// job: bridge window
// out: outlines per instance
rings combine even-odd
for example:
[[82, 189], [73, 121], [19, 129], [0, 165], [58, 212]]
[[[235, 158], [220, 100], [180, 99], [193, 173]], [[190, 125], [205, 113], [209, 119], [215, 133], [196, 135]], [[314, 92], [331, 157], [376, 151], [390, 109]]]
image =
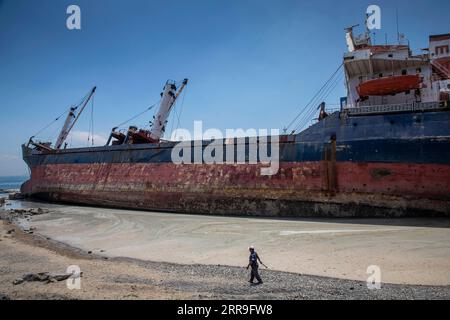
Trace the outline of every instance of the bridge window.
[[435, 53], [436, 55], [447, 54], [449, 53], [449, 46], [447, 45], [443, 45], [445, 46], [436, 46], [435, 49]]

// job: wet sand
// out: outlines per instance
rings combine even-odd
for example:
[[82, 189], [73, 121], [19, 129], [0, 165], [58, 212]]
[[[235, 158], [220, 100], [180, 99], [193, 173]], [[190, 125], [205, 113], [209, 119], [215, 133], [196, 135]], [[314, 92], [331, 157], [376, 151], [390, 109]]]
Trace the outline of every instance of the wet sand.
[[[34, 217], [27, 227], [36, 228], [35, 232], [77, 248], [110, 257], [126, 257], [145, 260], [186, 264], [217, 264], [235, 266], [242, 266], [246, 264], [248, 245], [254, 245], [264, 262], [274, 270], [363, 281], [367, 279], [367, 266], [379, 265], [382, 275], [382, 282], [402, 284], [435, 285], [450, 285], [450, 219], [264, 219], [174, 214], [48, 204], [40, 203], [39, 206], [50, 209], [50, 213]], [[24, 206], [37, 206], [31, 202], [20, 202]]]
[[[6, 209], [16, 207], [45, 208], [44, 213], [19, 221], [20, 228], [0, 220], [0, 293], [14, 299], [201, 299], [209, 298], [239, 299], [450, 299], [450, 255], [449, 251], [450, 231], [448, 219], [352, 220], [259, 219], [182, 215], [59, 205], [42, 203], [13, 201]], [[13, 285], [14, 280], [28, 272], [64, 272], [69, 265], [79, 265], [83, 272], [82, 290], [68, 290], [65, 282], [46, 284], [33, 282]], [[265, 283], [261, 286], [250, 286], [247, 282], [248, 272], [245, 268], [248, 244], [255, 244], [263, 260], [271, 268], [261, 270]], [[380, 265], [382, 275], [382, 290], [368, 290], [366, 283], [366, 267], [372, 264]], [[32, 235], [22, 231], [32, 228]], [[405, 285], [401, 283], [422, 285]]]
[[[88, 253], [38, 235], [23, 233], [19, 227], [0, 220], [0, 297], [10, 299], [234, 299], [238, 300], [249, 299], [450, 299], [450, 286], [419, 286], [382, 284], [381, 290], [369, 290], [364, 282], [297, 274], [268, 270], [260, 270], [265, 283], [256, 287], [247, 282], [248, 271], [243, 268], [215, 265], [186, 265], [145, 261], [127, 258], [108, 258]], [[83, 272], [80, 290], [69, 290], [65, 281], [54, 283], [30, 282], [14, 285], [14, 280], [26, 273], [48, 272], [63, 273], [69, 265], [78, 265]]]

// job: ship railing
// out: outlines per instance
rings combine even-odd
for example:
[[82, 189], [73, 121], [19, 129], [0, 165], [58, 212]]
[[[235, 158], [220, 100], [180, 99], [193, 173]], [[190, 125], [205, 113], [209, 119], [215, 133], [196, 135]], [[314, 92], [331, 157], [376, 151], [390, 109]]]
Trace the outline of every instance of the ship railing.
[[330, 114], [335, 113], [333, 112], [341, 111], [341, 108], [340, 107], [336, 107], [328, 108], [327, 106], [326, 111], [329, 115]]
[[387, 113], [408, 112], [419, 111], [440, 110], [446, 107], [442, 103], [438, 102], [413, 102], [411, 103], [399, 104], [381, 105], [367, 106], [348, 108], [342, 110], [349, 115], [359, 115], [376, 114]]

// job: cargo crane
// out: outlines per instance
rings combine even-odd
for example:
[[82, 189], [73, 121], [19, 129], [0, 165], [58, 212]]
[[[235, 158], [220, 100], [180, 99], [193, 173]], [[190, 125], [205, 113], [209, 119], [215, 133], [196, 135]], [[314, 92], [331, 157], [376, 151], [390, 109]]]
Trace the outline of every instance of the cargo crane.
[[76, 112], [79, 106], [71, 107], [62, 129], [58, 137], [57, 141], [55, 145], [55, 149], [60, 149], [66, 140], [70, 132], [84, 110], [89, 101], [90, 101], [96, 90], [96, 87], [93, 87], [89, 94], [88, 94], [87, 98], [85, 98], [81, 105], [81, 107], [77, 114]]
[[168, 117], [174, 104], [181, 93], [184, 89], [188, 82], [188, 79], [184, 79], [181, 86], [178, 91], [174, 83], [167, 82], [164, 88], [160, 105], [159, 109], [153, 121], [151, 130], [150, 131], [150, 138], [155, 141], [159, 141], [163, 135], [165, 131], [165, 126], [167, 122]]
[[[41, 150], [52, 151], [61, 149], [67, 138], [70, 132], [78, 120], [80, 116], [93, 96], [96, 90], [95, 85], [86, 96], [82, 100], [77, 106], [73, 106], [70, 108], [66, 119], [54, 146], [52, 149], [51, 142], [37, 142], [33, 141], [34, 135], [29, 140], [28, 145], [33, 145], [37, 150]], [[59, 120], [60, 116], [50, 124], [50, 125]]]
[[116, 139], [112, 143], [113, 145], [128, 144], [159, 143], [164, 134], [169, 115], [178, 98], [185, 88], [188, 82], [188, 79], [184, 79], [180, 87], [178, 89], [174, 81], [167, 81], [161, 94], [161, 98], [158, 111], [151, 122], [150, 130], [139, 129], [135, 126], [130, 126], [126, 133], [127, 134], [117, 131], [118, 127], [113, 128], [107, 143], [108, 146], [112, 139]]

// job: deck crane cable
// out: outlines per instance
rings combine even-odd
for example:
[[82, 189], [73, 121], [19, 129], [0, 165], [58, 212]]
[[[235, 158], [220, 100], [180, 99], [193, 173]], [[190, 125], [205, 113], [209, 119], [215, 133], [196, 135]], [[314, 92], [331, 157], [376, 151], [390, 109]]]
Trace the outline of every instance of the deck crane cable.
[[93, 146], [95, 142], [94, 139], [94, 123], [95, 125], [94, 120], [94, 106], [95, 96], [93, 96], [92, 99], [91, 117], [92, 125], [92, 144]]
[[37, 132], [32, 136], [35, 137], [39, 135], [41, 133], [47, 129], [56, 122], [63, 116], [67, 113], [69, 112], [70, 108], [69, 108], [66, 110], [52, 121]]
[[87, 98], [89, 94], [86, 94], [84, 97], [75, 104], [68, 108], [62, 113], [58, 116], [52, 121], [37, 132], [31, 137], [33, 138], [37, 136], [47, 129], [59, 120], [70, 111], [73, 106], [75, 106], [75, 108], [78, 108], [86, 98]]
[[336, 87], [339, 84], [343, 77], [343, 74], [340, 74], [340, 75], [336, 77], [330, 85], [326, 88], [320, 96], [318, 96], [312, 104], [310, 108], [310, 113], [315, 111], [317, 109], [316, 106], [321, 102], [325, 100]]
[[118, 128], [122, 126], [139, 117], [155, 107], [157, 105], [161, 102], [160, 101], [159, 99], [158, 102], [157, 102], [146, 108], [146, 109], [134, 116], [122, 123], [116, 126], [116, 128]]
[[94, 97], [93, 95], [91, 102], [91, 111], [90, 120], [88, 137], [88, 141], [87, 142], [89, 147], [89, 142], [91, 142], [92, 147], [94, 144]]
[[331, 76], [320, 89], [313, 97], [308, 103], [300, 112], [291, 122], [286, 128], [287, 129], [289, 129], [297, 120], [304, 112], [313, 106], [314, 106], [314, 103], [313, 103], [320, 94], [326, 89], [329, 84], [333, 79], [339, 71], [343, 64], [342, 63], [339, 67]]
[[[293, 131], [292, 130], [293, 133], [297, 132], [305, 126], [310, 120], [313, 116], [316, 111], [316, 109], [314, 106], [319, 103], [320, 99], [316, 99], [316, 100], [304, 114], [301, 119], [298, 120], [300, 121], [297, 121], [296, 125]], [[323, 97], [323, 95], [319, 97], [319, 98]]]
[[292, 127], [293, 124], [296, 123], [297, 119], [308, 109], [311, 104], [316, 98], [316, 97], [322, 93], [322, 92], [328, 85], [336, 75], [342, 67], [343, 65], [343, 63], [342, 62], [338, 68], [325, 83], [320, 89], [307, 104], [297, 115], [289, 124], [286, 128], [287, 130]]
[[49, 132], [44, 138], [44, 135], [34, 136], [31, 138], [37, 138], [37, 140], [42, 141], [49, 142], [53, 142], [54, 138], [57, 136], [60, 129], [58, 126], [54, 126], [53, 131], [49, 130]]
[[[305, 127], [312, 119], [317, 110], [316, 108], [312, 108], [308, 115], [306, 115], [302, 122], [300, 122], [295, 131], [299, 131]], [[326, 100], [327, 97], [333, 92], [337, 85], [341, 82], [342, 78], [342, 77], [338, 78], [337, 78], [333, 85], [329, 87], [327, 91], [320, 99], [316, 101], [315, 105], [317, 105], [322, 101]]]
[[307, 109], [307, 112], [303, 114], [303, 117], [302, 117], [296, 122], [297, 124], [294, 131], [293, 132], [297, 131], [300, 127], [301, 129], [306, 121], [311, 118], [311, 117], [316, 111], [316, 107], [320, 102], [325, 100], [333, 91], [336, 87], [341, 81], [343, 77], [343, 74], [339, 74], [336, 78], [334, 74], [333, 78], [330, 83], [329, 81], [326, 86], [324, 86], [322, 91], [318, 96], [316, 93], [316, 97], [312, 100], [311, 101], [309, 107], [304, 109], [306, 111]]
[[185, 98], [187, 91], [187, 86], [186, 84], [186, 88], [184, 92], [183, 91], [183, 96], [181, 105], [180, 109], [180, 113], [178, 114], [177, 125], [176, 129], [178, 129], [179, 128], [181, 116], [183, 109]]
[[322, 101], [326, 100], [328, 97], [342, 80], [343, 78], [343, 74], [338, 75], [333, 81], [321, 95], [315, 99], [314, 103], [312, 104], [308, 113], [304, 115], [305, 116], [301, 119], [302, 120], [297, 122], [297, 127], [296, 125], [295, 131], [297, 131], [303, 128], [315, 113], [317, 108], [315, 106], [319, 104]]
[[[177, 110], [178, 105], [175, 101], [175, 103], [173, 107], [173, 111], [170, 116], [170, 121], [171, 125], [170, 134], [174, 133], [173, 132], [174, 124], [175, 120], [174, 122], [176, 116], [178, 115], [178, 111]], [[167, 134], [167, 132], [164, 132], [164, 134]]]
[[[187, 86], [186, 84], [186, 89], [184, 90], [182, 99], [180, 107], [178, 109], [178, 104], [176, 100], [175, 103], [174, 112], [172, 117], [171, 134], [173, 134], [174, 122], [175, 115], [177, 118], [177, 123], [175, 129], [176, 130], [179, 128], [181, 116], [183, 109], [185, 98], [187, 90]], [[181, 80], [180, 83], [182, 83]], [[178, 111], [179, 109], [179, 113]]]
[[326, 85], [322, 88], [323, 90], [319, 93], [321, 94], [316, 94], [315, 98], [314, 99], [310, 101], [310, 103], [309, 107], [305, 108], [306, 113], [304, 113], [302, 117], [296, 122], [297, 124], [294, 131], [293, 132], [297, 131], [299, 127], [301, 127], [314, 113], [316, 109], [316, 105], [317, 105], [322, 101], [327, 98], [332, 91], [340, 81], [342, 74], [338, 74], [336, 73], [328, 80]]

